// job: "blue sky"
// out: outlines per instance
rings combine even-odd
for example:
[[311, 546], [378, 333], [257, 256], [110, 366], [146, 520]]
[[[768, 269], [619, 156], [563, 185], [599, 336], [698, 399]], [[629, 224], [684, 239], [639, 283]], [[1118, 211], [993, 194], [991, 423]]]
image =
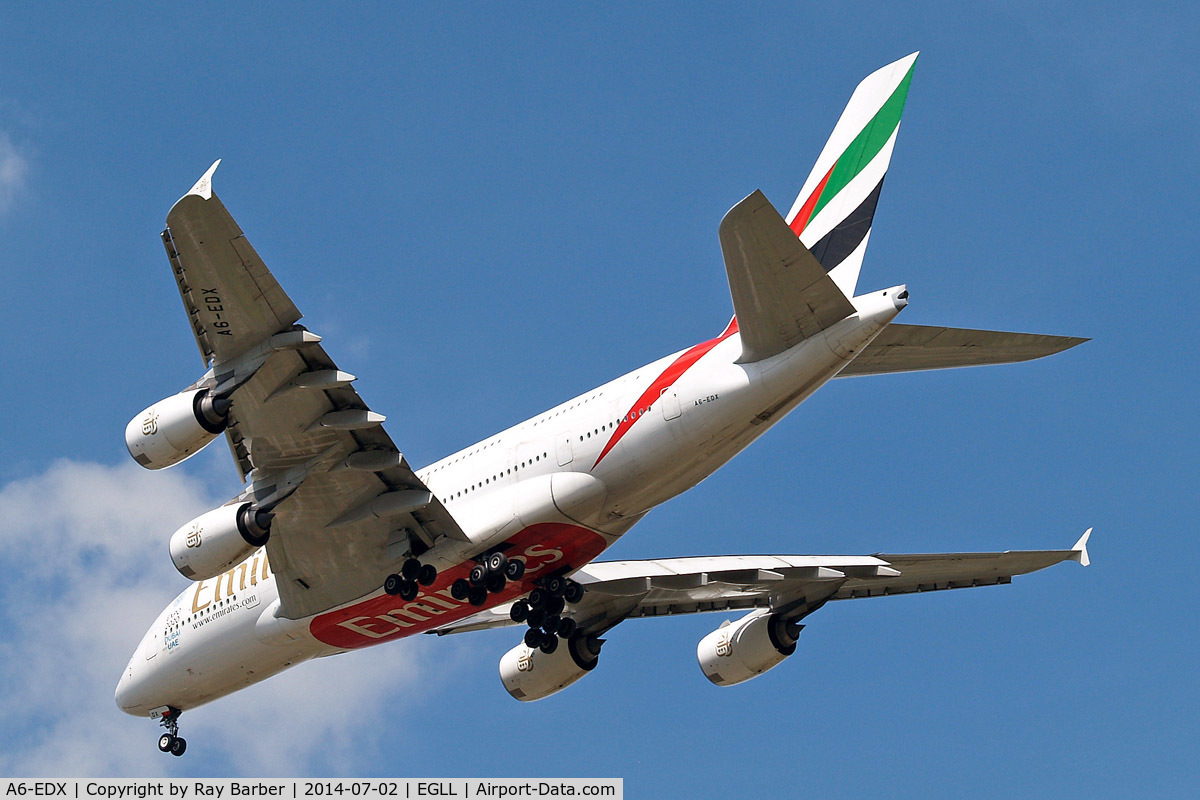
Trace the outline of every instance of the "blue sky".
[[[857, 5], [818, 11], [796, 4], [536, 5], [195, 5], [150, 13], [145, 7], [34, 4], [6, 9], [0, 31], [0, 275], [4, 276], [3, 445], [0, 462], [0, 775], [621, 776], [630, 796], [922, 794], [970, 785], [973, 795], [1185, 795], [1195, 790], [1197, 718], [1197, 321], [1197, 12], [1189, 5]], [[521, 706], [501, 689], [495, 663], [516, 640], [512, 631], [399, 643], [310, 665], [184, 716], [189, 755], [171, 760], [155, 751], [156, 727], [117, 712], [110, 692], [142, 630], [183, 583], [168, 562], [165, 539], [180, 523], [238, 491], [237, 475], [220, 445], [167, 474], [148, 474], [130, 463], [120, 436], [133, 413], [196, 379], [200, 368], [158, 238], [167, 209], [218, 156], [217, 191], [316, 331], [414, 463], [425, 464], [641, 364], [719, 333], [731, 310], [715, 229], [724, 211], [757, 187], [786, 211], [857, 80], [918, 48], [922, 51], [859, 285], [865, 291], [907, 281], [912, 298], [900, 321], [1092, 336], [1092, 343], [1035, 364], [834, 382], [702, 486], [655, 511], [610, 553], [616, 558], [747, 552], [850, 553], [1065, 548], [1093, 524], [1091, 569], [1066, 564], [1001, 588], [831, 605], [809, 619], [797, 655], [765, 676], [731, 690], [711, 687], [695, 665], [695, 644], [721, 617], [629, 622], [613, 631], [598, 671], [553, 699]]]

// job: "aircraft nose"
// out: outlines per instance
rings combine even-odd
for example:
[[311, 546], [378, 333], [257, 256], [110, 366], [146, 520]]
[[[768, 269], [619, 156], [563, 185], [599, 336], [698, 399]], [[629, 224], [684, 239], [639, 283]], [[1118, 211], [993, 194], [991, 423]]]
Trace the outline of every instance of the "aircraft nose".
[[117, 707], [126, 713], [137, 716], [141, 715], [142, 711], [135, 698], [131, 668], [127, 667], [122, 673], [115, 690], [114, 697]]

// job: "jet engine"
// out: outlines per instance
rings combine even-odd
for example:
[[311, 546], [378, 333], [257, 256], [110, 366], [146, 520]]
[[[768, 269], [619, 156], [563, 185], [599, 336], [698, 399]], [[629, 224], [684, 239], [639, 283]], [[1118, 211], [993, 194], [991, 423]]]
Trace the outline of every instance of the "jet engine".
[[200, 451], [227, 427], [231, 403], [227, 398], [213, 395], [208, 389], [194, 389], [182, 392], [152, 405], [131, 420], [126, 427], [125, 440], [131, 456], [145, 468], [157, 470], [177, 464]]
[[181, 527], [171, 536], [169, 549], [174, 566], [184, 576], [194, 581], [207, 580], [224, 572], [242, 561], [268, 541], [272, 514], [247, 502], [239, 504], [226, 505], [203, 514]]
[[603, 641], [591, 635], [575, 635], [550, 653], [532, 649], [522, 643], [506, 653], [501, 659], [499, 665], [500, 676], [505, 688], [511, 696], [518, 700], [527, 702], [541, 699], [557, 692], [574, 683], [595, 668]]
[[699, 664], [706, 677], [717, 686], [729, 686], [746, 681], [774, 667], [795, 651], [799, 634], [803, 627], [795, 621], [785, 619], [767, 608], [751, 612], [734, 623], [727, 622], [698, 642], [697, 653]]

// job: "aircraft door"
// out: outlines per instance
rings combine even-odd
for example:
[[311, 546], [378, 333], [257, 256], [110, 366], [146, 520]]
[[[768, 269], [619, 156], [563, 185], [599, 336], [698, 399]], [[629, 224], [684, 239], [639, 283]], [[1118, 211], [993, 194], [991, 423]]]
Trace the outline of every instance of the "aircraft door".
[[559, 466], [565, 466], [573, 460], [573, 454], [570, 433], [560, 433], [556, 440], [556, 446], [557, 462]]
[[155, 657], [159, 649], [159, 633], [156, 631], [146, 636], [143, 646], [145, 659], [149, 660]]
[[680, 402], [677, 394], [673, 387], [668, 387], [663, 389], [660, 395], [660, 403], [665, 420], [677, 419], [681, 414]]

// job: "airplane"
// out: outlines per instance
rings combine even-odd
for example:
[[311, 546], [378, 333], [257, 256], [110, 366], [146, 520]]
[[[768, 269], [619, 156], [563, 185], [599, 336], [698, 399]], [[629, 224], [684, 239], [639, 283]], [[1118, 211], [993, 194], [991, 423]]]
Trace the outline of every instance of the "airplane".
[[701, 639], [696, 654], [703, 674], [718, 687], [738, 684], [772, 669], [795, 651], [804, 618], [831, 601], [999, 584], [1068, 559], [1087, 565], [1090, 527], [1070, 550], [895, 555], [728, 555], [600, 562], [595, 560], [657, 506], [699, 484], [833, 378], [1018, 362], [1057, 353], [1087, 341], [1079, 338], [899, 324], [893, 321], [910, 300], [905, 285], [855, 295], [859, 273], [917, 56], [916, 52], [870, 74], [857, 86], [786, 218], [757, 190], [730, 209], [718, 229], [735, 315], [717, 336], [637, 369], [416, 471], [354, 388], [355, 377], [336, 365], [212, 189], [215, 163], [169, 211], [162, 239], [206, 371], [197, 382], [135, 415], [126, 428], [127, 449], [139, 464], [154, 471], [183, 462], [223, 434], [246, 486], [233, 499], [181, 526], [170, 538], [171, 562], [191, 583], [158, 615], [127, 664], [114, 693], [119, 709], [160, 722], [159, 750], [182, 756], [188, 743], [179, 735], [179, 715], [304, 662], [425, 633], [442, 635], [510, 626], [524, 630], [519, 643], [498, 662], [502, 686], [518, 701], [534, 701], [561, 691], [594, 669], [608, 633], [626, 618], [745, 611]]

